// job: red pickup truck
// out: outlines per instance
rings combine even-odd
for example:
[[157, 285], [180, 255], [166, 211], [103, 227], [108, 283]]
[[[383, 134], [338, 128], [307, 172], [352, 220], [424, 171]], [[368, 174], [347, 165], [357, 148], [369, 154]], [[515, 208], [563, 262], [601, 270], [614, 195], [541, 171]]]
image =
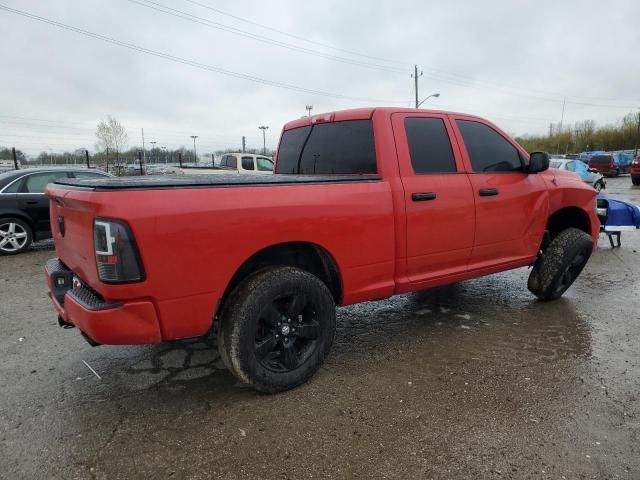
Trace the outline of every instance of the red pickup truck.
[[336, 326], [335, 307], [382, 298], [526, 266], [533, 266], [527, 287], [542, 301], [560, 297], [581, 272], [593, 250], [600, 226], [595, 213], [595, 191], [573, 173], [547, 169], [550, 160], [544, 152], [528, 154], [504, 132], [482, 118], [449, 112], [393, 108], [369, 108], [334, 112], [296, 120], [285, 125], [279, 145], [274, 176], [193, 176], [91, 180], [60, 179], [48, 186], [51, 222], [57, 257], [46, 264], [49, 293], [63, 326], [76, 326], [92, 344], [146, 344], [204, 335], [217, 327], [220, 353], [233, 375], [262, 391], [275, 392], [298, 386], [314, 374], [330, 351]]

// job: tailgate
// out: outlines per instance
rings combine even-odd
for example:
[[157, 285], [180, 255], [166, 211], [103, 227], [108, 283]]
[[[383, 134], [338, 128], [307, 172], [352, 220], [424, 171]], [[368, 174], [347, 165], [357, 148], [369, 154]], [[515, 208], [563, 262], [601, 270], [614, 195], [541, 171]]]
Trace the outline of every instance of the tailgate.
[[50, 199], [50, 215], [52, 235], [55, 245], [56, 253], [59, 259], [78, 276], [91, 284], [95, 284], [97, 280], [96, 266], [93, 243], [93, 222], [98, 206], [92, 199], [95, 194], [92, 190], [69, 189], [55, 185], [48, 185], [46, 192]]

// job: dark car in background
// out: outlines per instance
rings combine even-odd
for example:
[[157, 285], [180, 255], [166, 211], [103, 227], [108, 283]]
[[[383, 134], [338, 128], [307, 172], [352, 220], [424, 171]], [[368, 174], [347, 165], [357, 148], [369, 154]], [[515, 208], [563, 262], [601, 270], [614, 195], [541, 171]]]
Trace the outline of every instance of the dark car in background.
[[639, 155], [632, 163], [630, 169], [631, 178], [632, 180], [632, 184], [636, 186], [640, 185], [640, 157]]
[[51, 234], [49, 215], [49, 201], [44, 192], [46, 185], [58, 179], [65, 178], [100, 178], [111, 175], [99, 170], [80, 168], [52, 168], [27, 168], [0, 173], [0, 255], [8, 255], [15, 254], [25, 251], [33, 241], [49, 238]]

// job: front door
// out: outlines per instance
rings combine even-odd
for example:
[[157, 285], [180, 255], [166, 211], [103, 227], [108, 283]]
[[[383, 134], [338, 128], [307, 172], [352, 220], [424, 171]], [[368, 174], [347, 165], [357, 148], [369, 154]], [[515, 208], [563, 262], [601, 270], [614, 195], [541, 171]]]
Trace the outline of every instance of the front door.
[[524, 152], [495, 127], [476, 118], [451, 115], [452, 123], [457, 135], [471, 183], [476, 206], [475, 240], [469, 270], [522, 261], [534, 257], [538, 252], [548, 216], [548, 197], [544, 181], [536, 174], [529, 175], [526, 171]]
[[443, 115], [416, 112], [393, 114], [392, 121], [405, 199], [406, 219], [407, 274], [411, 282], [422, 282], [465, 271], [472, 251], [475, 223], [474, 200], [468, 176], [465, 172], [459, 149], [456, 143], [451, 141], [453, 133], [448, 119]]

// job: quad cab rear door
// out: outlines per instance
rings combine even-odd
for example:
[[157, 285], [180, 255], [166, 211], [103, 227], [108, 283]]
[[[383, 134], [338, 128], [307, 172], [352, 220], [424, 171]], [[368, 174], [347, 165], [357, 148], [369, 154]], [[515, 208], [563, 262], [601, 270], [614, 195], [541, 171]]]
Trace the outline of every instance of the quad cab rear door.
[[474, 199], [469, 179], [466, 173], [460, 150], [454, 139], [452, 127], [447, 116], [428, 112], [415, 111], [392, 114], [392, 123], [399, 163], [400, 175], [404, 190], [406, 215], [406, 229], [407, 275], [411, 283], [426, 282], [466, 271], [474, 243], [475, 218]]

